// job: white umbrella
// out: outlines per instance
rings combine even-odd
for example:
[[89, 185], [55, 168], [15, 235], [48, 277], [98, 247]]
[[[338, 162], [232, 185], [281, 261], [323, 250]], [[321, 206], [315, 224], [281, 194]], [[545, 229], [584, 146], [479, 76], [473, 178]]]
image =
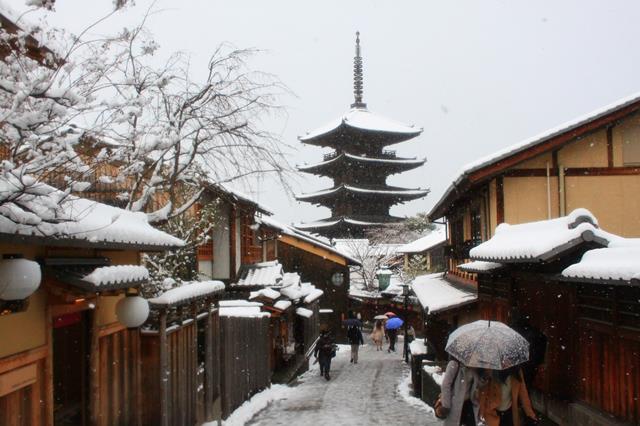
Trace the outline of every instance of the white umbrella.
[[529, 344], [520, 334], [501, 322], [480, 320], [461, 326], [450, 334], [445, 350], [465, 365], [471, 367], [499, 370], [503, 370], [527, 361], [529, 357]]
[[376, 320], [385, 320], [389, 318], [385, 315], [378, 315], [373, 318]]

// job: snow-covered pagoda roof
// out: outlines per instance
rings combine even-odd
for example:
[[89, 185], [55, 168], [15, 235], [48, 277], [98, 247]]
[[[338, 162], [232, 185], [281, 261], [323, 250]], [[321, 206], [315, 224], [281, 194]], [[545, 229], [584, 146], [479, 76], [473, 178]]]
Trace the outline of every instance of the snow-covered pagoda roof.
[[424, 164], [427, 159], [406, 158], [384, 157], [377, 158], [351, 154], [346, 151], [334, 156], [334, 157], [320, 163], [309, 165], [303, 165], [297, 167], [299, 171], [310, 173], [315, 173], [323, 175], [330, 173], [331, 169], [337, 168], [342, 169], [358, 166], [363, 167], [371, 167], [384, 168], [391, 174], [409, 170], [420, 166]]
[[419, 135], [423, 129], [414, 126], [405, 124], [374, 113], [363, 107], [354, 107], [341, 117], [298, 138], [304, 143], [325, 146], [334, 146], [341, 143], [343, 144], [348, 143], [354, 133], [359, 134], [360, 137], [375, 136], [370, 140], [374, 143], [376, 135], [381, 136], [380, 141], [383, 145], [405, 141]]
[[470, 252], [470, 259], [502, 263], [543, 262], [548, 261], [566, 252], [583, 243], [590, 243], [596, 246], [605, 247], [612, 241], [621, 238], [600, 229], [596, 218], [587, 210], [583, 208], [578, 208], [566, 216], [554, 219], [511, 225], [504, 223], [497, 226], [495, 234], [492, 238], [473, 248]]
[[452, 283], [445, 279], [444, 273], [436, 273], [419, 276], [414, 279], [411, 284], [411, 288], [416, 295], [422, 307], [431, 314], [466, 305], [477, 301], [477, 293]]
[[55, 246], [65, 246], [122, 249], [134, 249], [152, 251], [163, 250], [183, 246], [183, 241], [151, 226], [145, 213], [129, 211], [70, 195], [45, 184], [27, 181], [29, 177], [23, 176], [21, 183], [3, 175], [0, 179], [0, 198], [5, 200], [0, 207], [0, 239], [16, 243], [31, 243]]
[[442, 225], [436, 225], [435, 229], [425, 236], [410, 243], [403, 245], [398, 249], [398, 253], [407, 254], [424, 252], [434, 247], [441, 245], [447, 241], [446, 232], [446, 227]]
[[[625, 115], [640, 109], [640, 92], [637, 92], [598, 109], [510, 146], [467, 164], [460, 169], [453, 181], [429, 213], [429, 218], [436, 219], [444, 215], [448, 206], [452, 205], [456, 198], [465, 192], [460, 190], [469, 182], [477, 182], [481, 179], [478, 175], [491, 176], [516, 164], [522, 160], [519, 156], [529, 151], [537, 155], [552, 149], [596, 128], [616, 120]], [[485, 171], [495, 166], [496, 170], [492, 174]], [[570, 138], [565, 137], [570, 134]]]
[[406, 201], [420, 198], [428, 194], [430, 190], [424, 189], [407, 189], [396, 187], [386, 186], [375, 188], [368, 188], [342, 184], [336, 187], [307, 194], [303, 194], [296, 196], [296, 200], [311, 202], [320, 202], [327, 199], [333, 199], [337, 196], [372, 196], [378, 199], [382, 197], [396, 199], [401, 199]]
[[308, 232], [315, 232], [332, 233], [326, 230], [330, 230], [337, 236], [349, 234], [349, 231], [358, 228], [368, 228], [374, 226], [386, 225], [394, 223], [400, 223], [405, 219], [391, 216], [371, 217], [372, 216], [362, 217], [357, 216], [351, 217], [344, 216], [342, 217], [333, 217], [317, 221], [296, 224], [295, 227]]

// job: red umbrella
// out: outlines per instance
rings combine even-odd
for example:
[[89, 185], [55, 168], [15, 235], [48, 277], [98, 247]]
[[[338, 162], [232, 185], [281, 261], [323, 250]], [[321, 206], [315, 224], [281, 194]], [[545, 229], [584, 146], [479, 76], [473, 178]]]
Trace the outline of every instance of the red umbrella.
[[384, 314], [388, 317], [396, 316], [396, 314], [392, 312], [388, 312]]

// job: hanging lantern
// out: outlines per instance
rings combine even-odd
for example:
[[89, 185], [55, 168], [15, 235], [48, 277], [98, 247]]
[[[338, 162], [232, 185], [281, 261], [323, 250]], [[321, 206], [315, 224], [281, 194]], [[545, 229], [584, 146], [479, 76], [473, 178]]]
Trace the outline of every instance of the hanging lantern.
[[0, 300], [8, 301], [23, 300], [27, 298], [37, 290], [41, 281], [41, 271], [40, 266], [37, 262], [20, 258], [6, 259], [0, 260]]
[[380, 291], [382, 291], [389, 287], [392, 273], [387, 267], [384, 266], [376, 272], [376, 276], [378, 280], [378, 287]]
[[116, 306], [116, 314], [118, 321], [128, 328], [136, 328], [141, 326], [145, 322], [149, 315], [149, 305], [147, 300], [142, 297], [134, 295], [127, 295], [126, 297], [119, 300]]

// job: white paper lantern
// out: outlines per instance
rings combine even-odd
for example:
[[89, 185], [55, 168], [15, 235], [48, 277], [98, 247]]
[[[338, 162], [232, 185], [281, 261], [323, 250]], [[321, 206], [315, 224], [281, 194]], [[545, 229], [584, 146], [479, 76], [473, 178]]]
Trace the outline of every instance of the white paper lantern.
[[147, 320], [149, 313], [149, 305], [147, 300], [139, 296], [128, 296], [119, 300], [116, 306], [116, 314], [119, 322], [120, 322], [128, 328], [135, 328], [140, 326]]
[[41, 271], [40, 266], [37, 262], [20, 258], [15, 259], [6, 259], [0, 260], [0, 299], [5, 301], [14, 300], [22, 300], [27, 298], [37, 290], [41, 281]]

